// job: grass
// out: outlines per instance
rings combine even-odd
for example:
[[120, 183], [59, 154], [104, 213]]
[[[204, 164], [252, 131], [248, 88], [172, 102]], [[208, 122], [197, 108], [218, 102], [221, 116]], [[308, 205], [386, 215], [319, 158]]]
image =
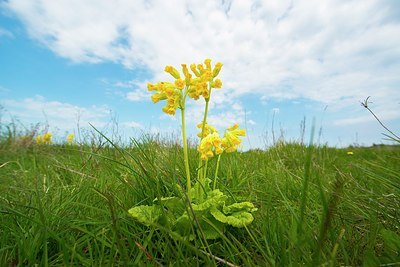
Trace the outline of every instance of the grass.
[[[379, 146], [367, 148], [351, 148], [355, 155], [347, 155], [347, 150], [323, 146], [311, 147], [296, 143], [277, 143], [266, 151], [258, 150], [224, 155], [221, 159], [219, 181], [221, 190], [241, 201], [251, 201], [258, 207], [254, 222], [246, 228], [232, 228], [216, 240], [207, 240], [207, 244], [200, 238], [193, 241], [172, 238], [169, 229], [157, 229], [143, 226], [132, 219], [126, 211], [136, 205], [151, 204], [155, 197], [174, 195], [176, 182], [185, 185], [185, 170], [181, 147], [171, 142], [144, 135], [124, 148], [116, 149], [106, 142], [94, 142], [90, 145], [73, 146], [63, 145], [36, 145], [29, 142], [19, 142], [17, 135], [7, 134], [0, 138], [0, 266], [114, 266], [145, 265], [190, 266], [234, 265], [247, 266], [363, 266], [392, 266], [400, 263], [400, 146]], [[193, 176], [197, 165], [196, 152], [192, 147], [189, 151]], [[211, 171], [216, 161], [209, 162]]]

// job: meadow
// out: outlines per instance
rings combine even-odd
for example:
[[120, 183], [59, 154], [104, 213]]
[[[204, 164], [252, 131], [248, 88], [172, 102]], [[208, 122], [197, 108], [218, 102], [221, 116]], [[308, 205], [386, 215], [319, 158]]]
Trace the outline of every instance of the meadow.
[[[172, 116], [180, 115], [182, 137], [163, 138], [146, 134], [127, 143], [112, 140], [96, 128], [77, 143], [72, 135], [68, 135], [65, 142], [52, 143], [52, 134], [45, 129], [42, 134], [36, 128], [21, 133], [14, 124], [0, 126], [0, 266], [6, 266], [223, 266], [362, 266], [390, 266], [400, 264], [400, 216], [398, 212], [400, 208], [400, 146], [376, 146], [368, 148], [356, 147], [341, 149], [314, 144], [313, 133], [308, 146], [301, 142], [286, 142], [281, 139], [268, 149], [240, 152], [242, 140], [247, 132], [236, 123], [221, 132], [207, 121], [212, 91], [222, 89], [222, 81], [217, 78], [223, 65], [220, 61], [213, 66], [210, 59], [205, 59], [203, 63], [190, 65], [182, 64], [182, 74], [172, 66], [166, 66], [164, 70], [174, 78], [174, 82], [147, 83], [153, 103], [163, 102], [162, 112]], [[195, 140], [188, 140], [185, 113], [188, 101], [201, 101], [204, 105], [203, 119], [197, 126], [199, 131]], [[367, 98], [363, 104], [390, 134], [385, 136], [399, 145], [400, 138], [384, 126], [369, 108]]]
[[[168, 227], [146, 226], [135, 221], [127, 211], [132, 207], [145, 204], [150, 205], [156, 197], [174, 195], [176, 183], [185, 185], [185, 168], [181, 145], [176, 141], [145, 134], [141, 137], [122, 147], [114, 146], [95, 132], [91, 141], [80, 144], [40, 144], [7, 131], [2, 131], [0, 144], [0, 266], [239, 266], [394, 266], [400, 263], [400, 146], [353, 147], [342, 149], [309, 145], [293, 142], [279, 142], [266, 149], [226, 154], [221, 160], [219, 174], [220, 190], [240, 201], [250, 201], [258, 208], [250, 225], [240, 228], [230, 227], [216, 239], [206, 240], [198, 236], [191, 240], [174, 237]], [[198, 159], [196, 147], [189, 144], [190, 171], [195, 175]], [[216, 157], [209, 161], [210, 168], [216, 165]]]

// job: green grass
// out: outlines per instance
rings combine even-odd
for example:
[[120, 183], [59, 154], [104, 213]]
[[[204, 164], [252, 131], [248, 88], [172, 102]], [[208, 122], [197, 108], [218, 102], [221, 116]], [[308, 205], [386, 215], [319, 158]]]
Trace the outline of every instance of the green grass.
[[[176, 182], [185, 185], [185, 170], [181, 148], [172, 142], [146, 136], [119, 151], [106, 143], [76, 146], [22, 144], [12, 135], [0, 138], [0, 266], [117, 266], [142, 265], [203, 266], [231, 264], [243, 266], [319, 266], [368, 266], [400, 264], [400, 146], [387, 146], [364, 148], [351, 148], [355, 155], [346, 155], [347, 150], [325, 147], [309, 147], [294, 143], [280, 143], [265, 151], [258, 150], [224, 155], [221, 159], [219, 178], [220, 190], [240, 201], [251, 201], [258, 207], [254, 222], [246, 228], [231, 228], [217, 240], [207, 240], [207, 245], [201, 238], [191, 241], [170, 238], [169, 229], [158, 229], [146, 227], [134, 221], [127, 212], [132, 206], [152, 204], [153, 199], [160, 196], [173, 196]], [[191, 172], [195, 177], [197, 162], [196, 151], [192, 149], [188, 152], [191, 159]], [[209, 162], [210, 177], [216, 161]]]

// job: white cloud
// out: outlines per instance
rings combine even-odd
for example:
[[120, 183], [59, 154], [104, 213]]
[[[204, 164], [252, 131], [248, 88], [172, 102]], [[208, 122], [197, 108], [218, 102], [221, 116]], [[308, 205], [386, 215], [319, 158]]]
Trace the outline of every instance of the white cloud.
[[248, 124], [252, 125], [256, 125], [257, 123], [254, 121], [250, 119], [249, 121], [248, 119]]
[[47, 122], [52, 127], [61, 130], [68, 130], [75, 129], [78, 122], [81, 127], [89, 126], [89, 122], [96, 127], [102, 127], [107, 125], [107, 121], [110, 117], [110, 110], [105, 106], [97, 107], [99, 106], [81, 107], [67, 103], [64, 103], [56, 101], [49, 101], [41, 96], [36, 96], [33, 98], [26, 98], [22, 100], [7, 99], [2, 101], [2, 104], [9, 114], [24, 123], [42, 123]]
[[8, 31], [8, 30], [1, 27], [0, 28], [0, 37], [4, 36], [5, 37], [12, 38], [15, 36], [11, 33], [13, 32]]
[[143, 128], [142, 124], [139, 123], [134, 121], [126, 121], [128, 122], [123, 122], [122, 125], [123, 126], [131, 128], [136, 128], [141, 129]]
[[[290, 0], [274, 1], [243, 1], [239, 0], [225, 1], [190, 1], [176, 0], [131, 1], [127, 0], [113, 1], [101, 0], [95, 1], [65, 0], [56, 1], [46, 0], [9, 0], [5, 5], [24, 22], [31, 37], [39, 41], [57, 54], [76, 62], [90, 62], [111, 61], [120, 63], [129, 68], [147, 68], [154, 74], [153, 81], [164, 80], [167, 76], [162, 71], [166, 64], [178, 65], [182, 63], [200, 62], [207, 56], [224, 63], [221, 75], [224, 82], [224, 93], [215, 96], [216, 107], [231, 104], [231, 100], [245, 93], [258, 93], [264, 103], [272, 98], [287, 99], [303, 98], [328, 104], [332, 110], [342, 110], [370, 95], [377, 99], [378, 107], [383, 113], [389, 112], [390, 103], [399, 103], [400, 69], [400, 29], [399, 5], [393, 1], [369, 0], [362, 1], [348, 0], [307, 1], [295, 2]], [[132, 85], [133, 91], [124, 95], [130, 101], [140, 101], [148, 96], [142, 83], [138, 88], [128, 82], [116, 85], [127, 88]], [[222, 110], [222, 120], [209, 116], [215, 123], [226, 124], [241, 117], [241, 109]], [[200, 120], [193, 117], [194, 122]]]
[[136, 89], [133, 91], [129, 92], [126, 94], [126, 98], [131, 101], [141, 101], [145, 99], [147, 100], [150, 99], [150, 94], [141, 89]]

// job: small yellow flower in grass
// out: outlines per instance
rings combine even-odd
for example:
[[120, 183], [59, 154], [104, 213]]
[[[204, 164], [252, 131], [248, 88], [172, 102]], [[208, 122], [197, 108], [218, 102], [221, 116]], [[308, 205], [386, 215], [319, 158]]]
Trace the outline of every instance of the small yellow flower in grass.
[[176, 79], [180, 79], [180, 75], [178, 71], [172, 66], [166, 66], [165, 68], [165, 72], [169, 73], [170, 74]]
[[52, 139], [52, 133], [48, 132], [44, 134], [43, 137], [43, 142], [47, 144], [51, 144], [52, 142], [51, 137]]
[[39, 144], [43, 143], [43, 137], [40, 135], [39, 134], [36, 138], [36, 143]]
[[72, 143], [74, 138], [74, 134], [72, 133], [71, 133], [67, 135], [67, 141], [68, 143]]
[[352, 155], [355, 154], [351, 151], [348, 151], [347, 154], [348, 155]]

